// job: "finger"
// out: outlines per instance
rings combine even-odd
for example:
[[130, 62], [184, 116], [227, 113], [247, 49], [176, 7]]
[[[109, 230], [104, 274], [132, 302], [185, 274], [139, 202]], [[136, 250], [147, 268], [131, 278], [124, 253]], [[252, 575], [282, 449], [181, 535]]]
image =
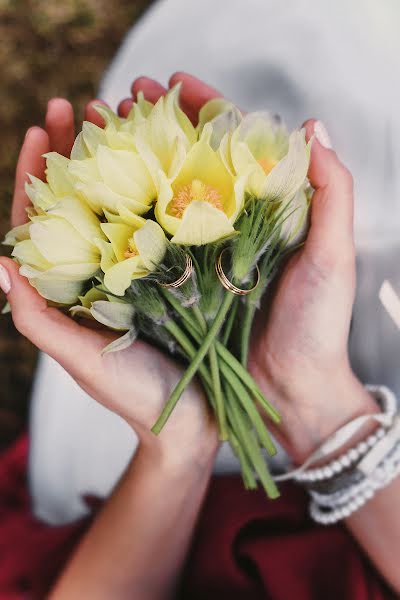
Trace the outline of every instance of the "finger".
[[28, 180], [27, 173], [43, 179], [45, 170], [45, 160], [42, 155], [50, 151], [50, 141], [47, 132], [39, 127], [32, 127], [27, 132], [19, 157], [16, 170], [15, 184], [11, 215], [11, 223], [13, 227], [20, 225], [28, 221], [26, 212], [26, 208], [30, 205], [30, 201], [25, 191], [25, 184]]
[[137, 94], [141, 91], [144, 95], [145, 99], [152, 103], [156, 103], [160, 97], [166, 94], [167, 89], [158, 82], [153, 79], [143, 76], [141, 76], [132, 83], [131, 90], [134, 101], [138, 100], [137, 99]]
[[178, 83], [182, 84], [180, 96], [180, 100], [182, 108], [193, 122], [197, 123], [199, 111], [206, 102], [215, 98], [222, 97], [222, 94], [215, 89], [193, 76], [183, 72], [177, 72], [169, 79], [169, 86], [172, 87]]
[[62, 98], [53, 98], [48, 102], [45, 123], [47, 133], [49, 137], [51, 150], [59, 153], [65, 156], [69, 157], [74, 141], [75, 136], [74, 119], [74, 114], [72, 106], [68, 101]]
[[95, 107], [96, 104], [101, 104], [108, 107], [108, 104], [102, 100], [98, 99], [94, 99], [87, 103], [85, 107], [84, 114], [84, 120], [93, 123], [99, 127], [104, 128], [105, 124], [104, 120], [96, 110]]
[[350, 172], [339, 160], [331, 145], [329, 137], [325, 128], [320, 121], [310, 120], [304, 124], [306, 131], [306, 138], [310, 139], [314, 134], [308, 177], [315, 190], [311, 205], [311, 224], [305, 248], [315, 256], [325, 257], [329, 260], [341, 254], [345, 256], [347, 251], [352, 249], [354, 244], [353, 235], [353, 181]]
[[126, 98], [121, 101], [118, 106], [117, 111], [118, 115], [123, 118], [127, 117], [132, 107], [133, 103], [133, 99], [131, 98]]
[[76, 372], [77, 366], [76, 356], [85, 356], [85, 363], [93, 365], [93, 360], [98, 360], [104, 345], [104, 338], [97, 332], [88, 329], [78, 324], [72, 319], [55, 308], [47, 306], [47, 302], [29, 283], [27, 279], [19, 274], [19, 266], [12, 260], [1, 256], [0, 265], [0, 284], [10, 304], [14, 323], [19, 332], [26, 337], [41, 350], [50, 355], [67, 370], [82, 379], [85, 375], [83, 364], [79, 365], [79, 373]]

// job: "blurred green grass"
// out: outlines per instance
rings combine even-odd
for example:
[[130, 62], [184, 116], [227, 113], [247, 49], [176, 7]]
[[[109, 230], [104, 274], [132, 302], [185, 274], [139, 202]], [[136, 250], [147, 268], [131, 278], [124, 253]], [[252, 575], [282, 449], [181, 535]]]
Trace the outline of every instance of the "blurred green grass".
[[[118, 47], [123, 36], [152, 0], [94, 0], [0, 0], [0, 130], [1, 134], [0, 155], [0, 234], [1, 240], [8, 228], [15, 167], [20, 146], [27, 128], [37, 124], [42, 125], [48, 99], [55, 96], [66, 97], [73, 103], [78, 122], [82, 117], [84, 104], [95, 96], [101, 76]], [[36, 351], [31, 344], [15, 332], [10, 316], [1, 316], [0, 321], [0, 449], [6, 447], [25, 426], [28, 407], [28, 399], [36, 357]], [[0, 254], [8, 253], [6, 248], [0, 246]]]

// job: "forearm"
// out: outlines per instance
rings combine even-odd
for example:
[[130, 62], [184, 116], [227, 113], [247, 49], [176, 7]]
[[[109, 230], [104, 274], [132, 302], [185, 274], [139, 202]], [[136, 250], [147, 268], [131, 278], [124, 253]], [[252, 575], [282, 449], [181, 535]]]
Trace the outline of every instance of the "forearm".
[[[280, 404], [287, 407], [287, 412], [282, 413], [282, 421], [285, 425], [279, 436], [283, 444], [295, 463], [300, 464], [337, 429], [357, 416], [380, 411], [375, 401], [355, 377], [350, 373], [344, 373], [318, 383], [318, 377], [314, 378], [312, 387], [308, 382], [303, 380], [300, 385], [296, 385], [297, 395], [292, 388], [284, 392], [285, 397]], [[398, 558], [400, 551], [400, 514], [398, 507], [400, 500], [400, 478], [384, 489], [344, 522], [347, 527], [381, 574], [397, 593], [400, 593], [400, 578], [398, 566]], [[352, 446], [363, 439], [377, 427], [372, 422], [365, 425], [349, 446]]]
[[186, 553], [208, 483], [214, 458], [215, 448], [210, 448], [209, 454], [205, 453], [196, 461], [171, 464], [168, 459], [140, 449], [130, 465], [125, 475], [78, 548], [56, 585], [51, 595], [52, 600], [79, 598], [102, 600], [110, 599], [139, 598], [143, 600], [153, 600], [170, 597], [173, 593]]

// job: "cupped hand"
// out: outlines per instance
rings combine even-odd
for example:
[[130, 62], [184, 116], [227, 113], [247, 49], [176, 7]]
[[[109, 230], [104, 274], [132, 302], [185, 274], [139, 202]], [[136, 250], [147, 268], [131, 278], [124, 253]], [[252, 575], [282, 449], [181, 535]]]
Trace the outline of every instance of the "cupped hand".
[[[314, 136], [308, 177], [315, 191], [312, 198], [310, 229], [304, 246], [293, 255], [272, 287], [256, 317], [251, 344], [249, 369], [269, 399], [275, 404], [282, 416], [282, 426], [274, 431], [294, 460], [301, 461], [336, 429], [359, 414], [376, 411], [376, 404], [353, 374], [349, 362], [347, 346], [355, 291], [355, 253], [353, 233], [353, 181], [350, 173], [339, 160], [321, 123], [311, 119], [304, 123], [307, 140]], [[195, 124], [199, 110], [205, 102], [221, 95], [218, 91], [187, 73], [177, 73], [170, 78], [170, 88], [180, 82], [182, 107]], [[166, 90], [157, 82], [143, 77], [132, 84], [133, 97], [141, 89], [149, 100], [156, 101]]]
[[[203, 458], [213, 453], [217, 445], [216, 429], [200, 388], [194, 383], [188, 388], [171, 418], [159, 436], [154, 436], [150, 431], [170, 393], [180, 378], [182, 371], [181, 367], [155, 348], [139, 340], [128, 349], [120, 352], [102, 355], [100, 351], [118, 335], [110, 331], [91, 329], [75, 321], [62, 311], [48, 306], [46, 300], [40, 296], [27, 280], [18, 274], [18, 265], [10, 259], [1, 257], [0, 264], [5, 269], [10, 282], [10, 288], [7, 298], [11, 306], [13, 320], [17, 329], [39, 348], [59, 362], [88, 394], [108, 408], [122, 416], [136, 431], [142, 444], [170, 462], [179, 463], [189, 460]], [[27, 221], [26, 208], [30, 203], [24, 189], [28, 173], [44, 179], [45, 162], [42, 155], [50, 151], [56, 151], [68, 156], [74, 140], [74, 116], [71, 104], [62, 98], [49, 101], [45, 129], [34, 127], [27, 132], [17, 165], [15, 189], [12, 210], [12, 225], [17, 226]], [[85, 118], [102, 127], [102, 120], [93, 108], [93, 102], [86, 107]]]

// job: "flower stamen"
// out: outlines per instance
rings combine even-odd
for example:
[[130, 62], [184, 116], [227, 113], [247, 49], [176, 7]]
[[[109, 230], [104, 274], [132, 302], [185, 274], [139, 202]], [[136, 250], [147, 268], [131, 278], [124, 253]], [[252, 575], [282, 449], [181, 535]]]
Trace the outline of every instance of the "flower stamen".
[[134, 257], [139, 255], [139, 253], [133, 240], [134, 239], [132, 239], [128, 241], [128, 247], [124, 253], [124, 256], [126, 259]]
[[219, 210], [223, 211], [222, 196], [220, 192], [215, 188], [196, 179], [191, 184], [187, 184], [179, 187], [170, 204], [169, 210], [173, 217], [182, 218], [184, 211], [192, 201], [197, 200], [207, 202]]

